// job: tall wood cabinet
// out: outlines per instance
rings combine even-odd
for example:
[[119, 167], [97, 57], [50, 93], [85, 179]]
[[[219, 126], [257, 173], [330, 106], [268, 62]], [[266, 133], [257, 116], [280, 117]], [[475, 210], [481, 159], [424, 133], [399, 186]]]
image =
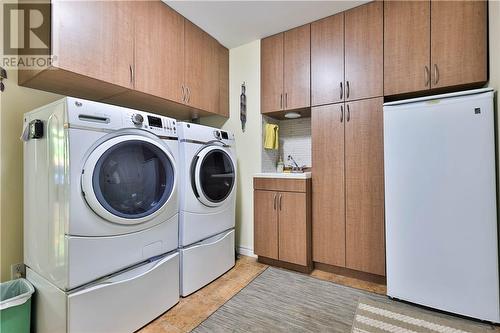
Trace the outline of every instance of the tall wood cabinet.
[[383, 2], [375, 1], [347, 11], [312, 23], [311, 28], [311, 77], [312, 105], [319, 105], [383, 96]]
[[311, 115], [312, 145], [312, 159], [313, 171], [312, 175], [313, 213], [313, 261], [337, 266], [345, 267], [345, 180], [345, 149], [344, 102], [325, 106], [313, 107]]
[[310, 25], [305, 25], [285, 32], [262, 39], [261, 44], [261, 113], [268, 113], [305, 108], [310, 107]]
[[383, 97], [363, 100], [316, 107], [312, 111], [313, 205], [313, 261], [322, 263], [385, 276], [384, 202], [382, 105]]
[[304, 271], [308, 271], [312, 268], [311, 251], [311, 179], [305, 179], [254, 178], [254, 251], [261, 261], [271, 260], [293, 265], [288, 267]]
[[487, 67], [487, 1], [432, 1], [388, 1], [384, 2], [385, 9], [384, 14], [385, 25], [384, 32], [384, 50], [385, 54], [384, 71], [384, 95], [394, 95], [455, 86], [480, 86], [488, 80]]

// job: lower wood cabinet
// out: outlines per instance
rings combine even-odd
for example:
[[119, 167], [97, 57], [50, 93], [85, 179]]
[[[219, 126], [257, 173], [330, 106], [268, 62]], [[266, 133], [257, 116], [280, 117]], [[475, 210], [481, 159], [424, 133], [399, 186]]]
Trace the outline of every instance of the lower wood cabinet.
[[383, 159], [383, 130], [382, 97], [358, 101], [336, 104], [313, 108], [312, 112], [313, 218], [313, 260], [320, 263], [385, 276], [384, 199]]
[[[312, 267], [311, 250], [311, 212], [310, 195], [311, 183], [310, 179], [268, 179], [260, 178], [254, 180], [254, 251], [259, 257], [259, 261], [271, 259], [293, 265], [287, 267], [309, 272]], [[298, 191], [296, 192], [287, 191], [291, 189]]]

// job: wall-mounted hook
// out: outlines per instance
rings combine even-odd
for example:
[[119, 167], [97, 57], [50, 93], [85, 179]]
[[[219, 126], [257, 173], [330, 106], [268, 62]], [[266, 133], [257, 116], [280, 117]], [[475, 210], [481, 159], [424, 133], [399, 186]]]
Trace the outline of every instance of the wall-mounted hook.
[[247, 118], [246, 99], [246, 85], [245, 80], [241, 85], [240, 105], [240, 117], [242, 129], [243, 132], [245, 132], [245, 127]]

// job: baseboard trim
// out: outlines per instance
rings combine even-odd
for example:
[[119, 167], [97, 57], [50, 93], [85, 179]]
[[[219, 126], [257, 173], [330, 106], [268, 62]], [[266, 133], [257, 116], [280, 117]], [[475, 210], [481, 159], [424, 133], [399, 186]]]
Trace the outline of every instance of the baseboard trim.
[[257, 255], [255, 255], [253, 249], [241, 246], [240, 245], [237, 249], [238, 254], [239, 254], [251, 257], [257, 258]]

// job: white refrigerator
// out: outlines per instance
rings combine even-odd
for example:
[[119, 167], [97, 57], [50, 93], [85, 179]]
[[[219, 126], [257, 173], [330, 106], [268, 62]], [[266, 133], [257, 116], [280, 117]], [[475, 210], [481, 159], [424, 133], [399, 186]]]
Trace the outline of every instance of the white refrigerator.
[[490, 88], [388, 103], [384, 104], [384, 139], [387, 289], [388, 296], [445, 311], [496, 323], [500, 323], [498, 226], [497, 217], [495, 154], [495, 122], [493, 102], [494, 93]]

